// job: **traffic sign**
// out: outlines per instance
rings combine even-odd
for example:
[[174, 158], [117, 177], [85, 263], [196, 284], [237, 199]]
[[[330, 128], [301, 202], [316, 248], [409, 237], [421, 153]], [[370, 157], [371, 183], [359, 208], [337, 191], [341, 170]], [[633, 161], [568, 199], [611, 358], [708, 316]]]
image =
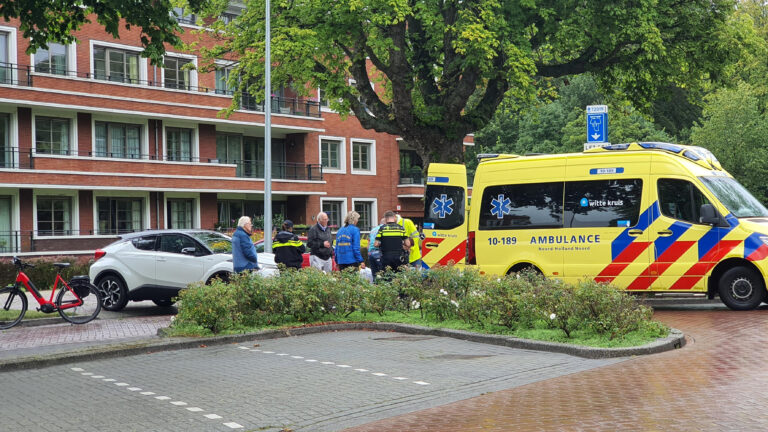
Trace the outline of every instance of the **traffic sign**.
[[587, 143], [604, 143], [608, 141], [608, 109], [606, 105], [594, 105], [592, 106], [587, 106], [586, 116], [587, 122]]

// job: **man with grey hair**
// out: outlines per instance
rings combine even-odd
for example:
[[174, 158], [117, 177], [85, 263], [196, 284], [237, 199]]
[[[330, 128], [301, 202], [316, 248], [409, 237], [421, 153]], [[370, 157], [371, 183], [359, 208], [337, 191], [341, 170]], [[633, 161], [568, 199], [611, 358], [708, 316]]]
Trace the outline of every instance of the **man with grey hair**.
[[253, 231], [251, 218], [247, 216], [242, 216], [238, 221], [238, 226], [232, 237], [232, 248], [233, 268], [236, 273], [248, 270], [259, 270], [258, 260], [256, 250], [253, 242], [250, 237]]
[[333, 250], [331, 246], [332, 237], [330, 228], [328, 226], [329, 219], [327, 214], [321, 211], [316, 217], [317, 223], [309, 229], [307, 237], [307, 245], [310, 249], [310, 266], [326, 272], [332, 272], [332, 262], [331, 258], [333, 254]]

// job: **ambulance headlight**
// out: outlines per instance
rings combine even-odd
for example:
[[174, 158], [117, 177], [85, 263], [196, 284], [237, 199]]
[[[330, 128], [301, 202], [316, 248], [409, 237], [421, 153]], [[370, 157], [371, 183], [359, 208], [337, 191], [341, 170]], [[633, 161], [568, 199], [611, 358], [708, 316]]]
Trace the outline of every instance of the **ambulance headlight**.
[[768, 245], [768, 236], [761, 236], [759, 237], [762, 242], [766, 245]]

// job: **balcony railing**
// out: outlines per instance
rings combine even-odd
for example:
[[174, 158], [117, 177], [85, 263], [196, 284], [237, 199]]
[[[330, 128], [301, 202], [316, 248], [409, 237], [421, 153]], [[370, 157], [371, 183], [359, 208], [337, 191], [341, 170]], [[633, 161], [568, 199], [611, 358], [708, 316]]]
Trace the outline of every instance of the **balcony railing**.
[[398, 185], [424, 185], [424, 179], [422, 169], [421, 167], [414, 167], [408, 170], [398, 171]]
[[[234, 91], [205, 87], [191, 86], [186, 83], [177, 81], [165, 81], [143, 80], [121, 74], [90, 73], [65, 70], [58, 68], [35, 69], [28, 65], [20, 65], [0, 62], [0, 85], [17, 85], [35, 87], [33, 78], [36, 73], [52, 77], [74, 77], [116, 83], [131, 84], [141, 86], [170, 89], [196, 93], [215, 94], [229, 96], [233, 95]], [[276, 113], [312, 117], [322, 117], [319, 101], [272, 96], [272, 112]], [[251, 95], [244, 93], [241, 98], [241, 110], [264, 112], [264, 102], [259, 102]]]
[[[271, 170], [271, 179], [294, 180], [314, 180], [318, 181], [323, 179], [322, 166], [319, 164], [307, 164], [287, 162], [273, 162]], [[220, 163], [233, 163], [237, 165], [236, 174], [238, 177], [251, 178], [264, 178], [265, 164], [263, 160], [237, 160], [228, 162], [223, 161]]]
[[0, 231], [0, 254], [5, 253], [13, 253], [20, 252], [21, 248], [21, 231]]

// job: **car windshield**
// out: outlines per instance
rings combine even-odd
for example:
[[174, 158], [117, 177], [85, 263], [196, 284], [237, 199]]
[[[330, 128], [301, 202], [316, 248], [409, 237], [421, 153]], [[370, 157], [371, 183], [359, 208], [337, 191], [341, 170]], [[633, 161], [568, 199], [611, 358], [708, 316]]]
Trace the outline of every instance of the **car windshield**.
[[231, 239], [228, 237], [222, 234], [214, 232], [192, 232], [191, 235], [202, 243], [215, 253], [231, 253], [232, 251]]
[[733, 178], [721, 176], [704, 176], [699, 178], [705, 185], [715, 196], [734, 216], [739, 218], [750, 217], [768, 217], [768, 209], [764, 206], [739, 183]]

